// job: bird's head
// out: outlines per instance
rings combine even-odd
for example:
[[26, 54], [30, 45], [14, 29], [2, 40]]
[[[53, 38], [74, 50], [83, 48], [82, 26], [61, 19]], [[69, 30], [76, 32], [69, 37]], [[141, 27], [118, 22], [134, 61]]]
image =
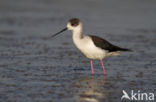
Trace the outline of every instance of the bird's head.
[[72, 18], [74, 19], [70, 19], [67, 24], [67, 29], [72, 31], [77, 30], [78, 30], [82, 29], [82, 22], [77, 18]]
[[72, 18], [74, 19], [70, 19], [67, 24], [66, 28], [63, 29], [57, 33], [51, 36], [53, 37], [67, 30], [76, 31], [76, 32], [79, 31], [81, 32], [82, 30], [82, 22], [77, 18]]

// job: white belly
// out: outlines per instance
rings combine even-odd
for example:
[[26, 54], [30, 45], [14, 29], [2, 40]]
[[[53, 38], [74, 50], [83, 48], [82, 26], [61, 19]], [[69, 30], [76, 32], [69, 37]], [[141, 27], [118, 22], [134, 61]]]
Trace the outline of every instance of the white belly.
[[82, 39], [75, 39], [73, 38], [74, 43], [76, 46], [87, 58], [92, 59], [104, 59], [106, 56], [107, 51], [104, 50], [95, 46], [90, 37], [86, 36]]

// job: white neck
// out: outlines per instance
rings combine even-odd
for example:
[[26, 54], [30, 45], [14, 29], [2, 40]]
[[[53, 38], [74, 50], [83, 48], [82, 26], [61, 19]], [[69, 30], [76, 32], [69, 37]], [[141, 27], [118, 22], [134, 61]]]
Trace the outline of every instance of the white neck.
[[83, 37], [82, 30], [82, 25], [81, 25], [77, 27], [72, 31], [73, 34], [73, 38], [77, 39], [81, 39]]

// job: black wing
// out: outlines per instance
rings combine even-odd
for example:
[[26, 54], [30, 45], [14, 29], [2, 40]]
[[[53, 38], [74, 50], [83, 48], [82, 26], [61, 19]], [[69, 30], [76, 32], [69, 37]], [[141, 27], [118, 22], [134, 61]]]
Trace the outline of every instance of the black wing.
[[108, 52], [121, 51], [131, 51], [129, 49], [121, 48], [112, 44], [105, 40], [99, 37], [92, 35], [90, 35], [93, 41], [96, 46], [101, 48], [102, 49], [110, 51]]

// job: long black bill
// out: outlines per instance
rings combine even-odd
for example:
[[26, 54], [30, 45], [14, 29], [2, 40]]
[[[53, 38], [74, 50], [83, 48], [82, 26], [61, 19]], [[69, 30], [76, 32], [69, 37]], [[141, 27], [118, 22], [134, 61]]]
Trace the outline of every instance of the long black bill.
[[51, 36], [51, 37], [55, 37], [56, 35], [60, 34], [68, 29], [67, 28], [67, 27], [63, 29], [57, 33]]

